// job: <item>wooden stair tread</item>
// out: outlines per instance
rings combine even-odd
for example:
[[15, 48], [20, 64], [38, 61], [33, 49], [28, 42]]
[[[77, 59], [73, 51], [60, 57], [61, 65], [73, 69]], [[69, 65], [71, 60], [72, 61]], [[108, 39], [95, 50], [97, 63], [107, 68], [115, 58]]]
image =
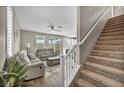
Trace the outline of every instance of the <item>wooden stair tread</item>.
[[98, 70], [103, 70], [108, 72], [120, 75], [124, 75], [124, 70], [123, 70], [116, 68], [108, 66], [106, 66], [94, 63], [90, 62], [86, 62], [86, 67], [87, 65], [90, 66], [100, 69]]
[[116, 30], [114, 30], [102, 31], [101, 34], [108, 34], [115, 33], [124, 32], [124, 29], [118, 30], [114, 29]]
[[117, 36], [124, 35], [124, 32], [118, 32], [116, 33], [103, 34], [100, 34], [100, 37], [106, 37], [113, 36]]
[[109, 23], [115, 23], [116, 21], [116, 23], [119, 22], [123, 21], [124, 19], [124, 17], [120, 17], [118, 18], [109, 19], [108, 22]]
[[96, 56], [100, 56], [110, 58], [112, 58], [124, 60], [124, 52], [118, 51], [112, 51], [98, 50], [92, 50], [91, 53], [91, 55]]
[[124, 45], [113, 45], [115, 46], [111, 45], [95, 45], [98, 46], [109, 47], [124, 47]]
[[124, 54], [124, 52], [118, 51], [110, 51], [98, 50], [92, 50], [92, 52], [96, 52], [107, 53], [113, 53], [120, 54]]
[[118, 36], [111, 36], [107, 37], [109, 36], [105, 37], [107, 36], [100, 37], [97, 39], [103, 41], [116, 40], [122, 40], [123, 39], [124, 41], [124, 35], [120, 35]]
[[123, 28], [124, 27], [124, 23], [122, 24], [109, 26], [105, 26], [104, 29], [104, 30], [107, 29], [112, 29]]
[[102, 41], [98, 40], [97, 42], [124, 42], [124, 40], [110, 40]]
[[95, 45], [95, 47], [99, 47], [106, 48], [113, 48], [111, 47], [116, 48], [124, 48], [124, 45]]
[[[119, 29], [114, 29], [114, 30], [102, 31], [101, 34], [123, 33], [124, 32], [124, 28], [123, 29], [121, 28], [121, 29], [119, 28]], [[120, 30], [119, 30], [120, 29]]]
[[124, 19], [119, 19], [121, 20], [112, 21], [108, 21], [106, 25], [115, 24], [122, 22], [124, 22]]
[[100, 83], [104, 85], [110, 87], [108, 86], [115, 87], [123, 87], [124, 85], [124, 84], [114, 80], [110, 78], [104, 76], [88, 70], [82, 70], [79, 72], [83, 75], [88, 76], [86, 77], [93, 79], [91, 80], [95, 80], [95, 81]]
[[108, 62], [111, 61], [120, 63], [124, 63], [124, 60], [117, 59], [111, 58], [102, 57], [96, 56], [89, 56], [89, 58], [101, 59], [102, 60], [107, 60]]
[[113, 58], [110, 58], [98, 56], [89, 56], [87, 60], [87, 61], [99, 64], [113, 67], [118, 68], [124, 70], [124, 60], [117, 59]]
[[114, 32], [106, 33], [101, 33], [100, 36], [108, 36], [112, 35], [113, 36], [124, 35], [124, 31], [120, 31], [116, 32], [118, 31], [112, 31]]
[[120, 21], [122, 22], [119, 22], [111, 24], [107, 24], [104, 26], [114, 26], [124, 24], [124, 21]]
[[92, 51], [91, 52], [90, 56], [88, 56], [87, 62], [83, 65], [79, 72], [79, 77], [74, 81], [76, 85], [81, 87], [93, 86], [97, 86], [104, 87], [102, 86], [115, 87], [124, 87], [124, 51], [124, 13], [123, 15], [117, 16], [113, 18], [110, 18], [105, 25], [103, 29], [103, 30], [99, 36], [98, 40], [97, 40], [95, 45]]
[[124, 18], [123, 20], [117, 20], [119, 21], [115, 20], [117, 21], [112, 21], [110, 22], [111, 21], [107, 22], [107, 24], [105, 25], [116, 24], [122, 22], [124, 22]]
[[100, 50], [113, 51], [124, 51], [124, 45], [95, 45], [94, 48], [96, 50]]
[[105, 44], [110, 45], [123, 45], [124, 44], [124, 40], [109, 40], [103, 41], [99, 40], [95, 43], [101, 45], [102, 44], [103, 45], [107, 45]]
[[102, 33], [112, 32], [117, 31], [123, 31], [124, 29], [124, 28], [114, 28], [116, 29], [112, 29], [106, 30], [108, 29], [103, 29]]
[[94, 87], [96, 86], [91, 83], [81, 78], [79, 78], [76, 80], [75, 81], [76, 86], [81, 87]]
[[116, 23], [108, 23], [104, 26], [114, 26], [122, 24], [124, 24], [124, 20]]

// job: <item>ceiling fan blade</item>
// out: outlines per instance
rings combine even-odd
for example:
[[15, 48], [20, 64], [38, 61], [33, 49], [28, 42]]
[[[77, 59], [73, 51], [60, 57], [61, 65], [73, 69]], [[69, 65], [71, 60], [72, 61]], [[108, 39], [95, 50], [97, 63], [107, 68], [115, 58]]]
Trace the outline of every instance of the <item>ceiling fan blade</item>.
[[54, 31], [56, 31], [60, 32], [62, 30], [55, 30], [54, 28]]
[[62, 26], [58, 26], [58, 28], [62, 28]]

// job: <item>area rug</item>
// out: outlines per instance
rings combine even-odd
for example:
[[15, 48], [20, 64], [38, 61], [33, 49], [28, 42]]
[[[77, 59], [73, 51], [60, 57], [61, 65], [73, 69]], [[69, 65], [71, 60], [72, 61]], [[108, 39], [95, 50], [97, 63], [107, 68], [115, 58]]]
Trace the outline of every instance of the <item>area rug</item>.
[[60, 65], [57, 65], [50, 67], [46, 65], [45, 68], [45, 77], [49, 77], [49, 76], [54, 74], [55, 73], [60, 71]]

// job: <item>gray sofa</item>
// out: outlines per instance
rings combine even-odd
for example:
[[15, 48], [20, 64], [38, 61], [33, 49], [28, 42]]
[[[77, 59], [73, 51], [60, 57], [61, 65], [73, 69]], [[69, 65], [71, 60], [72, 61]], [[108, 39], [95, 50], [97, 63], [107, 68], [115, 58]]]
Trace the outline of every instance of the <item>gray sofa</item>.
[[25, 80], [29, 80], [41, 77], [43, 77], [45, 72], [45, 67], [42, 61], [37, 57], [33, 54], [31, 53], [27, 54], [26, 50], [22, 50], [18, 55], [18, 60], [21, 60], [18, 62], [21, 62], [21, 64], [27, 64], [27, 69], [28, 67], [27, 71], [26, 75], [27, 73], [27, 75], [25, 79]]
[[53, 49], [48, 49], [44, 48], [46, 49], [38, 49], [36, 53], [36, 54], [38, 57], [39, 58], [43, 61], [46, 61], [49, 57], [53, 57], [58, 55], [56, 52], [55, 54]]

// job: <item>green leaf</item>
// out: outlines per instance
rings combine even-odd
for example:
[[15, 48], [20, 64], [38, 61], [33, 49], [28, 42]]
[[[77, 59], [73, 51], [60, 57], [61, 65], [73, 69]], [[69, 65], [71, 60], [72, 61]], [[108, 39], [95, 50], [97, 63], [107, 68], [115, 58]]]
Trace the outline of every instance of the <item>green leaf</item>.
[[1, 74], [2, 79], [1, 77], [0, 80], [0, 86], [7, 86], [11, 87], [16, 86], [14, 87], [22, 86], [26, 86], [25, 81], [24, 83], [25, 76], [26, 78], [27, 66], [26, 65], [22, 65], [18, 63], [16, 59], [18, 57], [14, 56], [16, 57], [12, 57], [9, 59], [7, 59], [4, 65], [3, 70]]

